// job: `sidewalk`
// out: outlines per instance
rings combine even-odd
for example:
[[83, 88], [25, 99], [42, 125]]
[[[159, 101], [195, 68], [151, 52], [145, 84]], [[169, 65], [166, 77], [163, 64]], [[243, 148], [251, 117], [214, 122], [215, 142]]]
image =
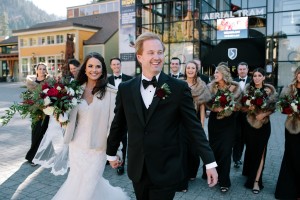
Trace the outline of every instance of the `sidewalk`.
[[[55, 176], [50, 173], [48, 169], [44, 169], [38, 166], [34, 167], [27, 163], [24, 158], [26, 153], [29, 148], [31, 136], [30, 133], [30, 121], [27, 119], [21, 119], [20, 116], [15, 116], [6, 127], [0, 127], [0, 200], [6, 200], [10, 199], [19, 200], [30, 200], [37, 199], [50, 200], [55, 194], [65, 180], [67, 176]], [[263, 178], [265, 188], [257, 195], [254, 195], [251, 190], [245, 189], [243, 186], [245, 179], [241, 174], [243, 168], [235, 169], [232, 164], [231, 173], [231, 179], [232, 185], [229, 191], [225, 194], [221, 194], [219, 187], [209, 188], [204, 180], [201, 179], [202, 169], [200, 166], [197, 178], [195, 181], [190, 182], [188, 193], [176, 193], [175, 200], [182, 200], [231, 199], [274, 199], [274, 193], [281, 163], [284, 147], [284, 123], [285, 117], [277, 112], [271, 116], [272, 131], [268, 147], [266, 162]], [[4, 115], [4, 110], [8, 108], [14, 101], [18, 101], [19, 94], [25, 89], [20, 87], [23, 83], [0, 83], [0, 116]], [[109, 180], [112, 185], [122, 187], [131, 196], [133, 200], [135, 199], [131, 182], [128, 178], [126, 173], [120, 177], [110, 166], [106, 166], [104, 177]]]

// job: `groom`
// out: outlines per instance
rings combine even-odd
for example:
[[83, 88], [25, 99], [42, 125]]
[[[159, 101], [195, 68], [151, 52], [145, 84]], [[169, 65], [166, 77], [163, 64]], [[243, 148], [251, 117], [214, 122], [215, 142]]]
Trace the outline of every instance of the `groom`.
[[[206, 165], [208, 178], [207, 182], [210, 187], [214, 186], [218, 180], [218, 176], [215, 168], [217, 165], [200, 122], [196, 115], [191, 94], [188, 86], [185, 82], [167, 76], [162, 70], [164, 59], [164, 53], [165, 47], [159, 37], [155, 34], [148, 32], [138, 36], [135, 46], [137, 58], [142, 68], [142, 74], [136, 78], [120, 84], [116, 99], [115, 117], [111, 125], [110, 133], [107, 142], [107, 158], [114, 169], [120, 165], [116, 156], [115, 156], [127, 122], [128, 132], [128, 176], [132, 180], [137, 200], [170, 200], [174, 198], [176, 190], [179, 184], [183, 181], [185, 173], [182, 167], [184, 153], [182, 147], [185, 134], [194, 142], [198, 153], [202, 158]], [[168, 94], [168, 89], [171, 93]], [[185, 127], [183, 131], [182, 126]]]

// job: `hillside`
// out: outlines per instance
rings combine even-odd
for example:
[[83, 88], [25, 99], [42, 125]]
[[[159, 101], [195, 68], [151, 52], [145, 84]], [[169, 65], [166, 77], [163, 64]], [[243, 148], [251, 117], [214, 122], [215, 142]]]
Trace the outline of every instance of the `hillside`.
[[51, 21], [55, 21], [61, 18], [57, 17], [59, 16], [51, 15], [47, 14], [46, 12], [40, 9], [31, 2], [26, 0], [1, 0], [0, 3], [0, 36], [3, 35], [9, 35], [11, 34], [11, 30], [15, 30], [28, 28], [33, 25], [39, 23]]

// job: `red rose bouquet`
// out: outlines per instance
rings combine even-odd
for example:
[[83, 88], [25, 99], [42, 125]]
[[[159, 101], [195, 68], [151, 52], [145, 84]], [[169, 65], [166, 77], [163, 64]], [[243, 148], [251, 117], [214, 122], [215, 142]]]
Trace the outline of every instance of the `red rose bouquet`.
[[20, 114], [22, 118], [24, 118], [29, 115], [33, 123], [35, 123], [39, 120], [44, 119], [46, 115], [53, 115], [54, 117], [62, 126], [68, 123], [69, 115], [68, 117], [69, 111], [79, 103], [83, 91], [81, 87], [77, 81], [73, 81], [66, 83], [62, 80], [58, 81], [53, 79], [51, 79], [39, 85], [32, 91], [28, 90], [22, 93], [21, 97], [23, 101], [20, 103], [15, 103], [7, 110], [5, 115], [0, 118], [1, 125], [6, 125], [17, 111]]
[[277, 109], [278, 110], [283, 114], [292, 115], [296, 116], [300, 114], [300, 97], [297, 95], [285, 95], [279, 99], [276, 105]]
[[224, 109], [220, 112], [218, 112], [217, 117], [219, 119], [230, 116], [235, 107], [236, 102], [235, 102], [233, 93], [229, 90], [228, 89], [226, 90], [218, 90], [214, 97], [213, 97], [209, 103], [213, 106], [210, 106], [214, 109], [215, 108], [222, 108]]
[[267, 100], [268, 96], [265, 90], [257, 89], [252, 86], [251, 86], [248, 92], [245, 93], [247, 94], [244, 94], [241, 100], [241, 103], [243, 107], [249, 108], [250, 106], [254, 106], [254, 110], [249, 110], [249, 112], [253, 112], [266, 109], [267, 107]]

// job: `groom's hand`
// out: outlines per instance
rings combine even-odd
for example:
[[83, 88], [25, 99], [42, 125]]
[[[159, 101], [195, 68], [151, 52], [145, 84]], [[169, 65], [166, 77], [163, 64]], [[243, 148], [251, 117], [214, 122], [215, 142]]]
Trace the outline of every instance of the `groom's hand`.
[[207, 177], [207, 182], [209, 186], [210, 187], [211, 187], [215, 186], [218, 182], [218, 174], [216, 170], [216, 168], [212, 168], [210, 169], [206, 169]]

